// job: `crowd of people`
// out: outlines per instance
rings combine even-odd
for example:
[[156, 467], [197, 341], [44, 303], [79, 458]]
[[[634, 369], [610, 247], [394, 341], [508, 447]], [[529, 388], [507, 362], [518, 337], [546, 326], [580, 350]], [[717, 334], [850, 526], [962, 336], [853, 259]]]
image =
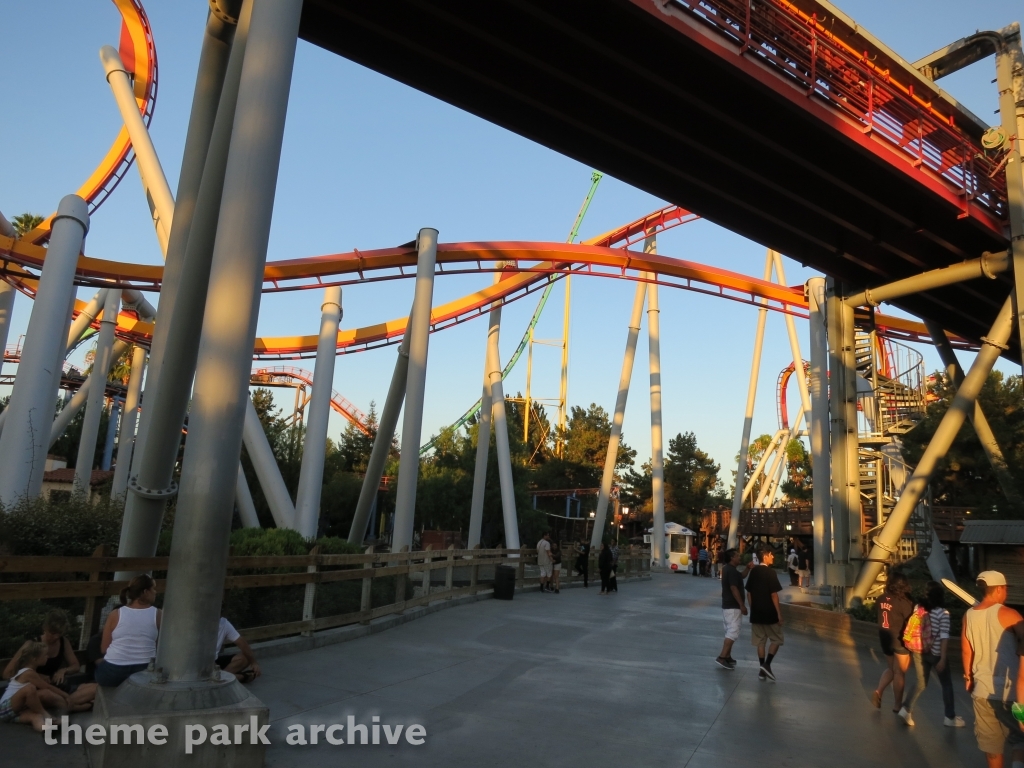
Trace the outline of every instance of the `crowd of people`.
[[[81, 674], [82, 666], [68, 638], [70, 625], [64, 611], [53, 611], [44, 619], [41, 635], [27, 639], [2, 672], [8, 683], [0, 698], [0, 722], [22, 722], [41, 732], [46, 718], [59, 714], [86, 711], [92, 708], [98, 686], [117, 687], [135, 673], [147, 669], [156, 652], [163, 612], [156, 607], [156, 583], [150, 576], [143, 574], [133, 578], [120, 594], [120, 606], [110, 612], [101, 632], [89, 645], [97, 647], [91, 681]], [[251, 647], [226, 618], [221, 617], [216, 646], [212, 655], [217, 666], [245, 684], [260, 676], [260, 668]], [[224, 643], [234, 643], [239, 650], [234, 654], [222, 654]]]
[[[560, 574], [563, 556], [561, 544], [552, 539], [550, 532], [545, 532], [537, 544], [537, 562], [540, 573], [540, 588], [542, 593], [560, 593]], [[617, 543], [601, 542], [597, 563], [601, 581], [600, 596], [618, 592], [617, 575], [619, 548]], [[576, 556], [572, 570], [583, 579], [584, 587], [589, 587], [589, 573], [590, 545], [582, 541], [577, 541], [573, 546]]]

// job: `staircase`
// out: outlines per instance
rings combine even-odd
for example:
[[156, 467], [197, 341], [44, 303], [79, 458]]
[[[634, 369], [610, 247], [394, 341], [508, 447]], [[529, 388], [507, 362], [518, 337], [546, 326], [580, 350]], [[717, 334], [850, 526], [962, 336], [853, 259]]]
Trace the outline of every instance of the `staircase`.
[[[898, 500], [903, 487], [913, 470], [902, 459], [900, 438], [923, 420], [926, 410], [924, 361], [921, 355], [905, 345], [865, 332], [856, 334], [856, 352], [858, 383], [860, 489], [863, 515], [864, 557]], [[927, 557], [932, 544], [932, 528], [928, 503], [924, 499], [915, 510], [896, 551], [892, 553], [890, 562], [901, 563], [919, 555]], [[885, 584], [877, 583], [868, 596], [878, 595]]]

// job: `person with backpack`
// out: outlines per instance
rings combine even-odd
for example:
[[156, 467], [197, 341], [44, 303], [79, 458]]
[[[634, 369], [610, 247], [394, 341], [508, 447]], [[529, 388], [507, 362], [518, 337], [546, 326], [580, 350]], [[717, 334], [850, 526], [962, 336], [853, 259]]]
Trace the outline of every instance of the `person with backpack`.
[[911, 656], [917, 679], [917, 685], [905, 704], [900, 709], [898, 714], [909, 728], [915, 725], [912, 715], [913, 708], [923, 692], [927, 684], [927, 678], [924, 666], [923, 656], [926, 651], [930, 651], [932, 644], [932, 634], [930, 612], [924, 604], [919, 603], [914, 606], [913, 611], [907, 620], [903, 634], [903, 644]]
[[925, 607], [929, 610], [929, 617], [931, 646], [926, 648], [922, 654], [924, 678], [922, 686], [927, 686], [933, 669], [940, 682], [944, 707], [944, 727], [965, 727], [965, 720], [956, 714], [952, 678], [947, 651], [950, 634], [950, 612], [944, 607], [945, 591], [941, 584], [931, 580], [926, 587]]
[[881, 708], [883, 694], [886, 688], [892, 685], [894, 696], [893, 712], [897, 714], [901, 711], [905, 685], [905, 674], [910, 665], [911, 657], [903, 642], [903, 636], [906, 623], [913, 612], [913, 604], [910, 598], [910, 586], [907, 577], [901, 572], [894, 570], [889, 574], [885, 590], [876, 603], [878, 615], [879, 639], [882, 651], [887, 660], [887, 666], [880, 678], [878, 686], [872, 695], [875, 708]]

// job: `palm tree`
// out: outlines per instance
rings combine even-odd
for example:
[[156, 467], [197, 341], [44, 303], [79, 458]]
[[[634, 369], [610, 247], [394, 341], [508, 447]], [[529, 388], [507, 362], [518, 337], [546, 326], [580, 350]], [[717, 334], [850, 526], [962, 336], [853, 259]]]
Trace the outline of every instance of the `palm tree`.
[[44, 217], [30, 213], [23, 213], [13, 218], [12, 223], [18, 238], [20, 238], [37, 227], [44, 221]]

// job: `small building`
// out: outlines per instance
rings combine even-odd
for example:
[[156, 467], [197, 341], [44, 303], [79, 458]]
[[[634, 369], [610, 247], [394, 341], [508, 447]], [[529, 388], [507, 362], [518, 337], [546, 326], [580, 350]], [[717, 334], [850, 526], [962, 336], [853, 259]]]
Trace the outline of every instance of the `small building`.
[[[70, 498], [73, 491], [73, 484], [75, 472], [74, 468], [64, 466], [44, 472], [41, 497], [53, 501], [57, 501]], [[112, 481], [114, 471], [93, 470], [91, 474], [88, 501], [94, 504], [98, 503], [103, 495], [98, 490]]]
[[960, 544], [968, 547], [971, 574], [975, 575], [985, 570], [997, 570], [1005, 575], [1008, 586], [1008, 594], [1007, 603], [1015, 605], [1024, 605], [1024, 520], [969, 520], [964, 523], [960, 540]]

